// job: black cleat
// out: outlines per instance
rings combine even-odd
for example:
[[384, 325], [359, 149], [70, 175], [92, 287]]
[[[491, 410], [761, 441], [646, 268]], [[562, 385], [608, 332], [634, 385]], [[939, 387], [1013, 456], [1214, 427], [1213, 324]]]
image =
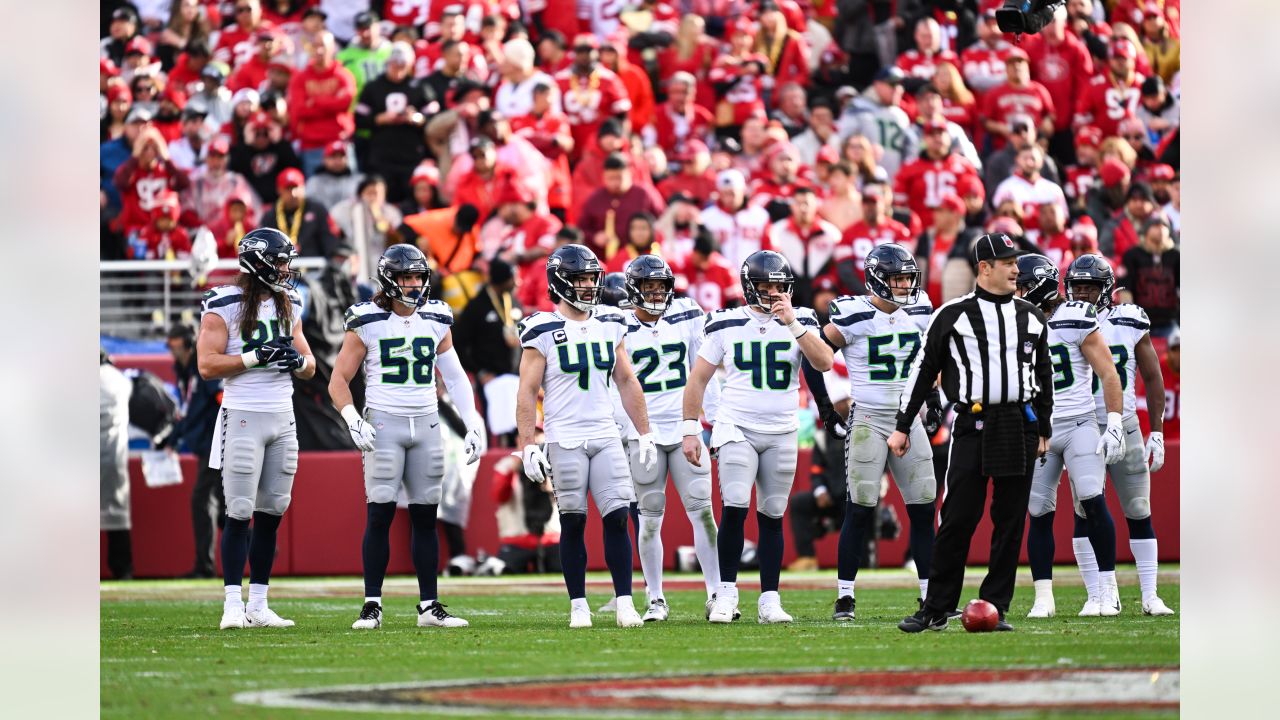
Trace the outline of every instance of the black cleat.
[[836, 621], [851, 621], [855, 619], [855, 599], [851, 596], [838, 597], [835, 603], [832, 619]]
[[1002, 613], [999, 617], [998, 622], [994, 630], [997, 631], [1014, 631], [1014, 627], [1006, 621], [1004, 614]]
[[903, 632], [912, 633], [917, 633], [927, 630], [939, 631], [946, 629], [948, 622], [947, 615], [931, 615], [923, 608], [915, 614], [904, 619], [898, 626]]

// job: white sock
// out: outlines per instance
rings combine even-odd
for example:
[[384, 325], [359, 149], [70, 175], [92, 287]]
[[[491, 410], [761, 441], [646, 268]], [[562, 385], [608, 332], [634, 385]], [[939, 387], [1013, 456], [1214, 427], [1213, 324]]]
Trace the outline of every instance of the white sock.
[[590, 612], [586, 598], [576, 598], [571, 600], [571, 611], [583, 611]]
[[225, 599], [223, 604], [230, 604], [235, 603], [243, 605], [243, 600], [242, 589], [240, 585], [226, 585], [224, 588]]
[[247, 606], [247, 611], [255, 611], [267, 608], [268, 584], [249, 584], [249, 598]]
[[776, 604], [780, 605], [780, 599], [778, 591], [768, 591], [761, 593], [758, 603], [760, 607], [771, 604]]
[[1087, 537], [1072, 537], [1073, 549], [1077, 562], [1089, 599], [1096, 600], [1100, 598], [1099, 587], [1099, 575], [1097, 561], [1091, 543]]
[[704, 577], [708, 598], [715, 592], [719, 579], [718, 554], [716, 544], [716, 538], [717, 532], [713, 509], [709, 506], [703, 510], [687, 512], [692, 527], [695, 551]]
[[423, 611], [427, 610], [430, 606], [434, 605], [438, 601], [435, 599], [430, 599], [418, 602], [418, 608]]
[[738, 597], [738, 590], [735, 582], [728, 582], [720, 581], [717, 586], [717, 594], [718, 598], [732, 599], [736, 604]]
[[370, 597], [368, 596], [364, 598], [366, 603], [370, 602], [374, 602], [381, 606], [381, 596]]
[[1116, 575], [1114, 570], [1110, 571], [1099, 571], [1099, 578], [1100, 586], [1106, 588], [1117, 587]]
[[663, 597], [662, 577], [663, 571], [663, 547], [661, 535], [663, 516], [648, 516], [640, 515], [639, 552], [641, 567], [649, 600]]
[[854, 590], [855, 584], [854, 580], [845, 581], [838, 578], [837, 582], [838, 598], [843, 597], [855, 598]]
[[928, 586], [929, 582], [928, 579], [920, 579], [918, 580], [920, 591], [920, 598], [923, 599], [927, 598], [928, 594]]
[[1158, 546], [1156, 538], [1130, 540], [1130, 546], [1136, 562], [1138, 575], [1143, 601], [1147, 602], [1157, 597]]
[[1043, 599], [1053, 601], [1052, 579], [1033, 580], [1036, 601]]
[[625, 607], [630, 607], [634, 609], [633, 597], [630, 595], [625, 596], [616, 596], [616, 604], [618, 608]]

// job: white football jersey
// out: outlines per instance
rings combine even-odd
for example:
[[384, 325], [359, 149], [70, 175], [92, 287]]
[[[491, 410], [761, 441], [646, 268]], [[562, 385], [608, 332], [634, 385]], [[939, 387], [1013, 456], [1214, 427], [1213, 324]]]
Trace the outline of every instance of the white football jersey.
[[[1123, 416], [1127, 418], [1135, 415], [1137, 406], [1135, 384], [1137, 365], [1135, 347], [1149, 333], [1150, 323], [1147, 313], [1141, 307], [1131, 304], [1118, 304], [1098, 313], [1098, 321], [1101, 327], [1104, 339], [1110, 350], [1120, 377], [1123, 393]], [[1094, 397], [1097, 411], [1105, 413], [1105, 403], [1100, 387], [1094, 387]]]
[[1078, 301], [1061, 303], [1048, 321], [1048, 348], [1053, 370], [1053, 419], [1068, 419], [1083, 416], [1093, 416], [1095, 411], [1093, 397], [1094, 373], [1091, 366], [1081, 351], [1081, 346], [1088, 336], [1099, 329], [1096, 310], [1092, 304]]
[[[220, 286], [205, 293], [202, 303], [202, 315], [212, 312], [222, 318], [226, 324], [228, 332], [227, 346], [223, 352], [230, 355], [240, 355], [255, 349], [280, 336], [293, 334], [293, 328], [283, 328], [277, 314], [274, 300], [270, 295], [259, 305], [256, 326], [249, 337], [241, 337], [239, 330], [241, 316], [243, 293], [239, 286]], [[293, 379], [291, 374], [266, 367], [254, 367], [224, 380], [222, 408], [261, 412], [284, 412], [292, 410]], [[290, 289], [287, 294], [292, 305], [293, 321], [295, 325], [300, 322], [302, 303], [300, 294]]]
[[623, 343], [626, 333], [626, 321], [614, 307], [597, 307], [585, 321], [570, 320], [555, 312], [536, 312], [519, 323], [522, 347], [539, 351], [546, 359], [546, 367], [542, 381], [544, 391], [543, 408], [546, 442], [567, 443], [620, 436], [614, 420], [612, 393], [612, 375], [618, 346]]
[[452, 310], [445, 302], [429, 300], [414, 313], [404, 316], [385, 310], [370, 302], [355, 304], [346, 311], [345, 328], [359, 337], [366, 349], [364, 364], [366, 383], [366, 406], [390, 414], [407, 417], [426, 415], [437, 411], [436, 366], [437, 349], [444, 340], [453, 322]]
[[[726, 373], [715, 420], [750, 430], [767, 433], [786, 433], [797, 429], [798, 392], [801, 355], [798, 343], [791, 333], [777, 318], [742, 307], [718, 310], [707, 317], [698, 355], [714, 365], [725, 367]], [[819, 325], [813, 309], [798, 307], [795, 311], [797, 319], [804, 325], [817, 329]]]
[[[679, 444], [682, 440], [681, 426], [684, 389], [701, 343], [704, 313], [696, 301], [689, 298], [676, 298], [658, 321], [652, 324], [641, 323], [632, 310], [622, 311], [627, 330], [625, 347], [645, 397], [650, 427], [657, 444]], [[640, 436], [624, 411], [621, 418], [624, 438], [636, 438]]]
[[912, 366], [921, 348], [933, 308], [926, 294], [921, 292], [917, 303], [896, 308], [893, 313], [886, 313], [875, 307], [869, 296], [842, 296], [831, 302], [830, 321], [843, 337], [846, 343], [842, 350], [850, 384], [850, 397], [855, 406], [870, 409], [896, 411]]

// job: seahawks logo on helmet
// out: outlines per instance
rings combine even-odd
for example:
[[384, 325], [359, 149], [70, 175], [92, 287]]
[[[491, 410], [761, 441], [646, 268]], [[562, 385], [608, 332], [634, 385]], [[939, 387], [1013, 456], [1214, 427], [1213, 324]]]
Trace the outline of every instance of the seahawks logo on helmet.
[[285, 292], [293, 288], [297, 274], [291, 267], [292, 260], [297, 257], [298, 253], [289, 237], [276, 228], [259, 228], [248, 233], [242, 238], [239, 246], [238, 255], [241, 272], [252, 276], [274, 291]]
[[[602, 297], [603, 273], [598, 259], [589, 248], [578, 244], [569, 244], [555, 250], [546, 262], [549, 299], [554, 303], [562, 300], [580, 311], [587, 312], [600, 303]], [[574, 278], [590, 274], [593, 278], [590, 285], [575, 285]]]
[[[864, 262], [864, 273], [866, 286], [877, 297], [900, 306], [912, 305], [918, 302], [921, 289], [920, 272], [914, 257], [905, 247], [895, 243], [886, 243], [875, 248], [870, 252]], [[904, 276], [909, 279], [906, 286], [894, 282], [893, 277]]]
[[1017, 288], [1021, 291], [1023, 299], [1038, 306], [1044, 306], [1057, 300], [1060, 296], [1059, 289], [1060, 273], [1055, 263], [1047, 257], [1039, 254], [1027, 254], [1019, 257], [1017, 261], [1019, 272], [1016, 282]]

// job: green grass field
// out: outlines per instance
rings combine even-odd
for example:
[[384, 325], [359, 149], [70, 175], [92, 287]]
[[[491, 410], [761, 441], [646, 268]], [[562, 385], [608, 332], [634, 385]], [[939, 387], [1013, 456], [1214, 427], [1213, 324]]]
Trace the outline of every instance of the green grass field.
[[[668, 575], [671, 620], [625, 631], [614, 626], [612, 615], [596, 615], [594, 629], [568, 630], [568, 602], [558, 577], [441, 580], [441, 597], [454, 613], [471, 621], [471, 628], [458, 630], [418, 629], [415, 625], [416, 586], [410, 578], [391, 578], [384, 593], [385, 621], [380, 631], [350, 630], [362, 599], [359, 578], [281, 579], [272, 583], [272, 607], [298, 623], [293, 629], [218, 631], [222, 590], [216, 581], [103, 582], [101, 597], [101, 707], [104, 718], [183, 717], [257, 718], [340, 717], [350, 711], [282, 709], [235, 702], [234, 694], [249, 691], [432, 680], [525, 678], [555, 676], [684, 674], [745, 671], [764, 678], [777, 670], [923, 670], [957, 668], [1176, 668], [1179, 663], [1179, 616], [1156, 618], [1141, 616], [1133, 569], [1121, 569], [1124, 612], [1119, 618], [1075, 618], [1084, 595], [1072, 568], [1060, 568], [1056, 594], [1059, 616], [1049, 620], [1025, 620], [1033, 595], [1025, 570], [1010, 614], [1016, 633], [968, 634], [955, 621], [946, 632], [906, 635], [895, 629], [896, 622], [914, 610], [917, 591], [902, 570], [865, 571], [859, 575], [857, 621], [843, 626], [830, 621], [834, 573], [783, 574], [782, 601], [797, 621], [787, 627], [755, 624], [755, 589], [744, 586], [741, 597], [742, 621], [729, 626], [711, 626], [703, 620], [704, 591], [693, 576]], [[1177, 711], [1118, 711], [1070, 713], [1049, 710], [1000, 717], [1174, 717]], [[1162, 568], [1161, 595], [1173, 609], [1180, 608], [1177, 567]], [[609, 598], [605, 576], [592, 574], [588, 593], [593, 609]], [[965, 601], [976, 595], [977, 574], [966, 587]], [[358, 717], [403, 716], [363, 711]]]

